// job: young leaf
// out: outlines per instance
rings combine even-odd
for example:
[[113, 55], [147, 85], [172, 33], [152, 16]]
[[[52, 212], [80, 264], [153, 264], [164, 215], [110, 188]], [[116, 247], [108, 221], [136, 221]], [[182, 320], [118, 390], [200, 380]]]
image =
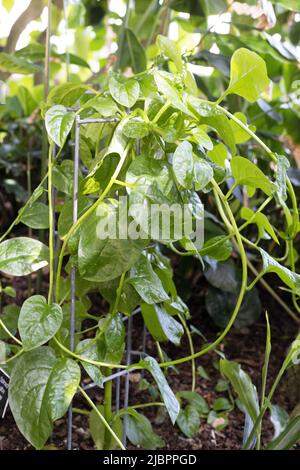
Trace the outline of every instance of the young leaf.
[[224, 261], [230, 257], [232, 250], [232, 245], [230, 241], [225, 236], [222, 235], [210, 238], [203, 246], [200, 251], [200, 256], [209, 256], [209, 257], [219, 261]]
[[111, 97], [107, 96], [108, 97], [102, 96], [96, 96], [87, 101], [82, 107], [81, 109], [93, 108], [96, 111], [102, 116], [105, 117], [110, 117], [116, 115], [118, 111], [118, 107]]
[[45, 229], [49, 228], [49, 210], [47, 205], [40, 202], [36, 202], [26, 208], [21, 217], [20, 220], [22, 223], [34, 229]]
[[250, 161], [246, 158], [240, 157], [234, 157], [231, 162], [231, 166], [232, 174], [237, 184], [245, 185], [254, 188], [259, 188], [269, 196], [273, 193], [274, 189], [274, 185], [257, 166]]
[[256, 390], [249, 376], [243, 371], [238, 363], [222, 359], [220, 361], [220, 370], [223, 375], [229, 380], [233, 388], [237, 394], [242, 404], [250, 416], [253, 423], [255, 422], [258, 416], [259, 412], [259, 404], [257, 398]]
[[163, 54], [175, 63], [178, 72], [182, 73], [183, 69], [183, 66], [181, 58], [181, 53], [175, 42], [171, 40], [167, 37], [166, 36], [158, 35], [156, 41], [156, 43], [160, 50], [162, 54]]
[[275, 242], [279, 244], [279, 241], [273, 228], [268, 219], [264, 214], [260, 212], [254, 213], [251, 209], [247, 207], [243, 207], [241, 210], [241, 217], [247, 221], [251, 220], [251, 223], [253, 223], [257, 225], [259, 232], [259, 239], [264, 238], [264, 231], [266, 231], [272, 238]]
[[198, 413], [196, 409], [191, 405], [187, 405], [184, 409], [180, 410], [176, 423], [182, 432], [187, 438], [191, 438], [195, 436], [199, 432], [200, 424], [200, 418]]
[[68, 111], [64, 106], [58, 105], [54, 106], [47, 111], [45, 117], [45, 123], [48, 135], [55, 143], [60, 149], [64, 145], [68, 135], [72, 128], [75, 118], [75, 113], [72, 111]]
[[237, 94], [243, 97], [250, 102], [255, 102], [263, 91], [267, 88], [270, 82], [267, 73], [265, 61], [258, 55], [256, 53], [244, 48], [241, 48], [233, 53], [231, 60], [231, 73], [229, 86], [222, 97], [222, 99], [229, 94]]
[[187, 189], [191, 189], [193, 181], [193, 172], [194, 166], [192, 150], [192, 146], [188, 141], [184, 141], [177, 147], [173, 155], [173, 169], [177, 182], [183, 187]]
[[173, 424], [176, 422], [180, 409], [179, 403], [171, 389], [168, 384], [164, 375], [157, 362], [154, 358], [148, 356], [140, 362], [140, 365], [148, 370], [152, 375], [157, 384], [169, 415], [171, 420]]
[[62, 323], [63, 317], [63, 313], [61, 308], [59, 305], [55, 304], [48, 305], [46, 299], [40, 295], [35, 295], [25, 300], [22, 306], [19, 317], [18, 326], [24, 349], [27, 351], [38, 347], [50, 340], [56, 333], [59, 329]]
[[164, 442], [153, 430], [150, 421], [143, 415], [139, 413], [134, 409], [130, 409], [127, 413], [127, 434], [128, 438], [133, 445], [137, 445], [145, 449], [153, 449], [160, 448], [164, 446]]
[[279, 278], [291, 289], [295, 291], [300, 291], [300, 274], [295, 273], [279, 263], [265, 251], [261, 248], [258, 248], [263, 260], [263, 272], [268, 273], [272, 272], [278, 275]]
[[142, 304], [142, 314], [147, 327], [152, 336], [159, 342], [169, 340], [175, 345], [179, 345], [182, 336], [184, 332], [182, 325], [173, 318], [165, 309], [162, 305], [154, 305]]
[[37, 240], [25, 237], [19, 237], [17, 238], [13, 238], [0, 243], [0, 270], [6, 274], [14, 276], [24, 276], [36, 271], [48, 265], [49, 249], [44, 244]]
[[165, 96], [166, 99], [177, 109], [188, 115], [192, 115], [185, 103], [184, 103], [180, 94], [174, 86], [173, 81], [172, 83], [173, 78], [172, 74], [167, 74], [166, 72], [156, 71], [154, 73], [154, 77], [156, 85], [160, 93]]
[[13, 368], [11, 375], [9, 391], [9, 405], [19, 429], [28, 441], [37, 449], [42, 449], [52, 432], [52, 422], [57, 419], [63, 416], [67, 410], [79, 384], [80, 378], [80, 368], [74, 361], [65, 358], [61, 359], [56, 358], [53, 350], [48, 347], [42, 347], [26, 353], [20, 357]]
[[139, 83], [133, 79], [126, 79], [125, 77], [114, 75], [109, 79], [109, 90], [113, 98], [120, 104], [126, 107], [130, 108], [134, 106], [139, 97], [140, 89]]
[[141, 256], [132, 268], [130, 273], [130, 277], [128, 281], [136, 290], [142, 299], [148, 304], [153, 304], [157, 303], [162, 302], [169, 299], [168, 295], [165, 291], [162, 284], [160, 279], [154, 271], [150, 262], [146, 256]]
[[117, 65], [120, 70], [123, 70], [128, 67], [131, 67], [134, 73], [138, 73], [142, 72], [146, 70], [147, 64], [147, 59], [144, 47], [140, 43], [133, 31], [126, 27], [121, 29], [121, 32], [118, 44], [118, 60]]

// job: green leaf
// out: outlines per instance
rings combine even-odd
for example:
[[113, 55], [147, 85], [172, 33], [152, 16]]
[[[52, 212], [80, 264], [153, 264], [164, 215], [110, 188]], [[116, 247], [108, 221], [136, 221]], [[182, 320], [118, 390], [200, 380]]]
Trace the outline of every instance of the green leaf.
[[210, 150], [207, 154], [210, 159], [211, 160], [217, 165], [225, 169], [226, 165], [225, 162], [228, 158], [228, 152], [224, 144], [218, 144], [214, 146], [212, 150]]
[[7, 11], [11, 11], [9, 10], [13, 7], [14, 3], [14, 0], [2, 0], [2, 3], [4, 7]]
[[38, 347], [50, 340], [57, 332], [62, 324], [63, 314], [61, 307], [57, 304], [52, 304], [48, 305], [46, 299], [40, 295], [34, 295], [25, 300], [22, 306], [19, 317], [18, 326], [24, 349], [27, 351]]
[[49, 94], [47, 99], [47, 103], [49, 106], [56, 105], [61, 105], [67, 107], [71, 107], [75, 105], [85, 92], [89, 90], [88, 86], [76, 83], [66, 83], [57, 86], [52, 89]]
[[[20, 314], [20, 308], [18, 305], [14, 304], [8, 304], [10, 305], [6, 305], [3, 309], [3, 313], [0, 317], [3, 322], [10, 332], [15, 335], [17, 331], [19, 312]], [[0, 340], [4, 340], [9, 338], [9, 337], [5, 331], [1, 328], [0, 331]]]
[[256, 390], [249, 376], [243, 370], [238, 363], [222, 359], [220, 361], [220, 370], [223, 375], [229, 380], [233, 388], [237, 394], [242, 404], [245, 408], [254, 424], [258, 416], [259, 412], [259, 406], [257, 398]]
[[[73, 224], [73, 200], [68, 200], [63, 206], [58, 221], [58, 233], [61, 238], [65, 238], [64, 237], [68, 232]], [[77, 210], [78, 218], [90, 207], [92, 203], [90, 199], [87, 197], [80, 195], [78, 198], [78, 205]]]
[[[207, 291], [205, 298], [205, 305], [208, 313], [214, 321], [216, 325], [222, 328], [225, 328], [229, 321], [233, 310], [237, 301], [238, 293], [225, 292], [221, 290], [210, 287]], [[247, 292], [244, 298], [237, 317], [234, 323], [235, 328], [244, 328], [256, 322], [261, 313], [261, 305], [258, 293], [258, 291], [252, 289], [251, 291]]]
[[125, 333], [124, 324], [121, 313], [117, 313], [113, 318], [109, 317], [104, 321], [110, 321], [104, 332], [106, 344], [106, 353], [105, 360], [115, 362], [117, 363], [121, 361], [124, 352], [125, 344]]
[[123, 70], [128, 67], [131, 67], [134, 73], [138, 73], [142, 72], [146, 70], [147, 64], [147, 59], [146, 55], [145, 50], [140, 43], [132, 30], [126, 27], [121, 29], [121, 32], [118, 44], [118, 60], [117, 65], [120, 70]]
[[199, 393], [191, 391], [181, 391], [177, 393], [177, 397], [179, 398], [183, 398], [185, 400], [198, 412], [199, 416], [204, 417], [209, 413], [209, 409], [210, 409], [206, 401]]
[[298, 416], [292, 419], [288, 423], [285, 428], [277, 438], [271, 442], [267, 448], [269, 450], [287, 450], [292, 448], [300, 439], [300, 416]]
[[196, 191], [199, 191], [205, 188], [209, 182], [213, 179], [213, 170], [210, 164], [203, 159], [195, 158], [194, 165], [194, 175], [195, 187]]
[[215, 400], [213, 404], [213, 410], [217, 412], [222, 411], [227, 411], [232, 409], [233, 407], [231, 403], [230, 403], [228, 399], [221, 397]]
[[231, 254], [232, 250], [232, 245], [230, 241], [225, 236], [221, 235], [214, 237], [210, 238], [203, 246], [199, 252], [201, 256], [208, 256], [214, 259], [219, 261], [223, 261], [229, 258]]
[[162, 305], [156, 305], [141, 304], [142, 314], [147, 327], [151, 334], [156, 340], [160, 342], [168, 340], [174, 344], [179, 345], [182, 336], [184, 332], [182, 325], [173, 318], [165, 309]]
[[231, 60], [231, 73], [229, 86], [223, 95], [222, 99], [229, 94], [238, 94], [250, 102], [255, 102], [263, 91], [267, 88], [270, 82], [267, 73], [265, 61], [256, 53], [244, 48], [241, 48], [233, 53]]
[[165, 291], [162, 284], [160, 279], [154, 271], [150, 262], [143, 254], [131, 269], [130, 273], [130, 277], [128, 281], [135, 289], [143, 300], [148, 304], [153, 304], [157, 303], [162, 302], [169, 299], [168, 295]]
[[272, 405], [271, 403], [270, 415], [270, 419], [274, 428], [274, 434], [273, 439], [277, 438], [287, 426], [289, 419], [289, 414], [281, 407], [277, 405]]
[[[252, 135], [250, 135], [233, 120], [230, 120], [230, 125], [232, 129], [234, 136], [236, 144], [239, 144], [244, 143], [250, 139]], [[235, 114], [234, 112], [234, 116], [247, 126], [247, 118], [244, 114], [240, 112], [236, 112]], [[248, 126], [250, 131], [255, 132], [256, 128], [255, 126]]]
[[175, 42], [171, 40], [167, 37], [166, 36], [158, 35], [156, 41], [156, 43], [162, 54], [163, 54], [175, 63], [178, 72], [182, 73], [183, 69], [183, 66], [181, 58], [181, 53]]
[[36, 202], [26, 208], [21, 217], [20, 220], [22, 223], [34, 229], [45, 229], [49, 228], [49, 210], [47, 205], [40, 202]]
[[208, 150], [212, 150], [213, 148], [213, 144], [210, 138], [206, 132], [200, 127], [197, 128], [192, 130], [189, 139], [190, 141], [195, 143], [203, 147]]
[[209, 258], [205, 259], [206, 264], [204, 272], [204, 276], [211, 285], [223, 291], [227, 292], [236, 293], [239, 287], [239, 274], [231, 258], [223, 262], [219, 262], [216, 260]]
[[287, 172], [290, 166], [290, 164], [288, 160], [285, 156], [281, 155], [277, 155], [277, 163], [276, 182], [275, 182], [280, 202], [285, 201], [287, 197]]
[[[89, 417], [89, 426], [92, 437], [96, 447], [99, 450], [104, 450], [105, 432], [106, 428], [95, 410], [91, 410]], [[113, 415], [112, 422], [109, 423], [112, 429], [116, 434], [122, 442], [123, 431], [122, 422], [121, 418], [116, 415]], [[110, 450], [116, 450], [119, 446], [115, 440], [111, 435], [109, 443], [107, 443]], [[97, 406], [97, 407], [101, 414], [104, 415], [104, 407], [101, 405]]]
[[246, 158], [240, 157], [234, 157], [231, 162], [231, 166], [232, 174], [235, 179], [236, 184], [246, 185], [252, 188], [260, 188], [263, 192], [269, 196], [273, 193], [274, 189], [274, 185], [257, 166], [250, 161]]
[[139, 97], [140, 89], [139, 83], [133, 79], [127, 79], [124, 77], [117, 75], [113, 75], [109, 81], [109, 90], [112, 96], [117, 103], [129, 108], [133, 107]]
[[166, 72], [156, 71], [154, 73], [154, 77], [156, 85], [160, 93], [165, 96], [170, 103], [177, 109], [181, 111], [186, 114], [191, 115], [190, 111], [184, 102], [180, 94], [174, 86], [174, 79], [172, 74], [167, 74]]
[[188, 142], [184, 141], [177, 147], [173, 155], [173, 168], [174, 174], [178, 183], [183, 187], [187, 189], [191, 189], [193, 181], [193, 172], [194, 166], [192, 149], [192, 145]]
[[14, 276], [24, 276], [36, 271], [48, 265], [49, 249], [44, 244], [37, 240], [25, 237], [19, 237], [17, 238], [13, 238], [0, 243], [0, 270], [6, 274]]
[[134, 409], [130, 409], [127, 413], [127, 434], [128, 438], [132, 444], [149, 450], [164, 447], [164, 442], [153, 430], [150, 421], [143, 415], [139, 413]]
[[157, 362], [154, 358], [148, 356], [139, 363], [142, 367], [147, 369], [152, 375], [158, 387], [162, 397], [171, 420], [173, 424], [175, 423], [179, 413], [180, 409], [180, 405], [173, 392], [169, 386], [164, 375]]
[[140, 118], [132, 118], [127, 121], [123, 128], [123, 132], [128, 138], [141, 139], [145, 137], [149, 134], [149, 127], [147, 123], [145, 122]]
[[[119, 302], [118, 309], [121, 312], [129, 316], [135, 308], [140, 304], [140, 298], [133, 286], [132, 286], [126, 281], [124, 284], [122, 294]], [[120, 281], [120, 277], [110, 281], [99, 283], [99, 290], [104, 299], [108, 301], [111, 307], [114, 305], [116, 292], [118, 288]]]
[[129, 270], [136, 262], [140, 256], [145, 244], [145, 240], [139, 240], [117, 238], [118, 231], [116, 234], [116, 238], [112, 238], [108, 233], [107, 239], [104, 232], [110, 225], [114, 227], [117, 223], [118, 219], [118, 214], [117, 209], [104, 203], [99, 206], [87, 220], [81, 229], [78, 250], [78, 265], [80, 274], [83, 278], [91, 281], [102, 282], [110, 280], [118, 277], [124, 272]]
[[57, 419], [61, 418], [66, 412], [80, 382], [80, 368], [75, 362], [69, 359], [57, 359], [52, 349], [48, 347], [42, 347], [35, 350], [23, 354], [18, 360], [14, 366], [11, 375], [9, 391], [9, 405], [19, 429], [28, 441], [37, 449], [42, 449], [52, 432], [52, 422]]
[[45, 117], [45, 123], [48, 135], [55, 143], [60, 149], [65, 144], [67, 137], [71, 130], [73, 126], [75, 119], [75, 112], [71, 111], [68, 112], [64, 106], [58, 105], [54, 106], [47, 111]]
[[107, 96], [108, 97], [102, 96], [97, 96], [93, 98], [92, 98], [85, 103], [82, 107], [81, 109], [93, 108], [96, 111], [102, 116], [105, 117], [109, 117], [114, 116], [116, 115], [118, 111], [118, 107], [111, 97]]
[[30, 74], [35, 73], [40, 70], [40, 67], [25, 59], [26, 58], [17, 57], [16, 55], [8, 54], [0, 51], [0, 70], [4, 72], [13, 73], [24, 74]]
[[264, 231], [266, 231], [272, 238], [275, 242], [279, 244], [279, 241], [274, 230], [267, 217], [267, 216], [260, 212], [254, 213], [251, 209], [247, 207], [243, 207], [240, 213], [242, 218], [248, 221], [251, 220], [251, 223], [253, 223], [257, 225], [259, 232], [259, 239], [264, 238]]
[[[86, 359], [100, 362], [105, 360], [106, 348], [105, 342], [103, 338], [99, 338], [96, 342], [91, 339], [85, 339], [79, 342], [76, 347], [76, 354]], [[103, 387], [103, 376], [100, 368], [92, 364], [82, 361], [82, 365], [89, 376], [90, 376], [94, 383], [100, 387]]]
[[200, 418], [197, 410], [191, 405], [187, 405], [184, 409], [180, 410], [176, 423], [182, 432], [187, 438], [191, 438], [195, 436], [199, 432], [200, 426]]
[[295, 273], [279, 263], [265, 251], [261, 248], [257, 247], [262, 257], [263, 263], [263, 273], [269, 273], [271, 272], [277, 274], [280, 279], [289, 287], [294, 291], [300, 292], [300, 274]]

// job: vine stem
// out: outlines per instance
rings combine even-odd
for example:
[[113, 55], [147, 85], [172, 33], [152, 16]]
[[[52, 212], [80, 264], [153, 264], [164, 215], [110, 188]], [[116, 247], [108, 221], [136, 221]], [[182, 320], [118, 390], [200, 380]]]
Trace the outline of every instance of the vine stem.
[[[162, 367], [167, 367], [183, 363], [197, 358], [207, 353], [216, 347], [226, 336], [234, 323], [237, 316], [245, 294], [247, 285], [247, 259], [243, 244], [242, 238], [240, 234], [234, 217], [225, 196], [214, 179], [212, 181], [215, 195], [218, 202], [218, 209], [223, 220], [229, 231], [233, 229], [235, 238], [236, 238], [240, 253], [242, 265], [242, 281], [238, 299], [230, 319], [226, 327], [218, 338], [212, 343], [198, 352], [182, 358], [159, 364]], [[220, 202], [221, 199], [228, 216], [228, 219], [224, 212]]]
[[53, 229], [54, 225], [53, 214], [53, 210], [52, 187], [52, 167], [53, 163], [52, 161], [53, 145], [54, 145], [52, 140], [49, 147], [48, 160], [48, 197], [49, 219], [49, 279], [48, 302], [48, 306], [52, 301], [53, 290], [54, 276], [54, 256], [53, 235]]
[[127, 156], [129, 149], [129, 144], [125, 149], [122, 155], [114, 173], [111, 178], [108, 184], [96, 202], [83, 214], [71, 228], [66, 235], [63, 242], [59, 256], [57, 269], [56, 280], [56, 302], [59, 302], [60, 286], [60, 278], [62, 267], [64, 254], [68, 243], [71, 237], [76, 231], [79, 227], [93, 212], [100, 204], [108, 193], [113, 185], [119, 174], [121, 170]]
[[105, 427], [118, 444], [122, 450], [126, 450], [121, 441], [109, 424], [96, 406], [84, 390], [79, 386], [79, 389], [81, 393], [84, 397], [88, 403], [96, 413], [101, 421], [104, 425]]
[[11, 333], [10, 331], [6, 326], [2, 320], [0, 318], [0, 325], [5, 332], [6, 332], [8, 336], [12, 339], [18, 344], [21, 346], [22, 346], [22, 342]]
[[[182, 315], [179, 314], [178, 316], [182, 324], [187, 336], [191, 355], [194, 355], [195, 351], [191, 333], [185, 320]], [[192, 375], [192, 384], [191, 389], [194, 393], [195, 390], [196, 384], [196, 365], [194, 357], [191, 361]]]

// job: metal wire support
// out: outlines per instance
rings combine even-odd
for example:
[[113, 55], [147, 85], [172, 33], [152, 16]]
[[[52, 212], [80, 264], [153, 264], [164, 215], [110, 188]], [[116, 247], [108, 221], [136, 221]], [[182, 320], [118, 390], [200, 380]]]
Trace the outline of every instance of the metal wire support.
[[[56, 201], [56, 190], [57, 189], [53, 188], [52, 193], [52, 199], [53, 215], [53, 219], [55, 222], [56, 212], [56, 207], [55, 209]], [[56, 234], [57, 236], [56, 230], [56, 226], [54, 222], [53, 227], [53, 251], [55, 254], [56, 244], [57, 246]], [[52, 162], [54, 161], [56, 154], [56, 146], [57, 145], [53, 144], [52, 154], [51, 159], [52, 157]], [[55, 298], [55, 282], [53, 287], [52, 294], [52, 302], [54, 302]]]
[[[132, 338], [132, 336], [133, 316], [132, 315], [128, 318], [127, 333], [126, 360], [126, 364], [128, 367], [131, 363]], [[124, 410], [128, 409], [129, 400], [130, 380], [129, 374], [128, 372], [125, 379], [124, 398]], [[125, 448], [127, 444], [127, 435], [128, 419], [126, 414], [124, 415], [123, 426], [123, 444]]]
[[[76, 115], [75, 122], [75, 140], [74, 163], [73, 191], [73, 224], [77, 223], [78, 211], [78, 178], [79, 172], [80, 150], [80, 125], [79, 121], [80, 119], [79, 115]], [[73, 353], [74, 349], [75, 330], [76, 312], [76, 269], [73, 265], [71, 272], [71, 307], [70, 330], [70, 349]], [[73, 413], [72, 402], [68, 411], [68, 423], [67, 446], [67, 450], [72, 450], [72, 439]]]

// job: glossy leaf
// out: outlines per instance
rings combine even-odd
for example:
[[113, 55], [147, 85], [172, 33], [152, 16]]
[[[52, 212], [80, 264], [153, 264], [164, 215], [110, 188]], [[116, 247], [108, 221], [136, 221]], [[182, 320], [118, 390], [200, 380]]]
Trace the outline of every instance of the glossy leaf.
[[51, 339], [57, 332], [62, 324], [63, 314], [61, 307], [56, 304], [52, 304], [48, 305], [46, 299], [40, 295], [35, 295], [25, 300], [22, 306], [19, 317], [18, 326], [24, 349], [28, 351], [42, 345]]
[[272, 272], [278, 275], [279, 278], [291, 289], [295, 291], [300, 291], [300, 274], [295, 273], [279, 263], [273, 258], [264, 250], [262, 248], [258, 248], [259, 251], [262, 257], [263, 263], [263, 272], [268, 273]]
[[118, 107], [111, 97], [107, 96], [96, 96], [87, 101], [82, 107], [82, 109], [88, 108], [92, 108], [103, 117], [110, 117], [116, 115], [118, 111]]
[[270, 450], [286, 450], [290, 449], [299, 441], [300, 437], [300, 416], [297, 416], [291, 419], [279, 436], [270, 443], [267, 449]]
[[128, 120], [124, 126], [123, 128], [123, 132], [128, 138], [141, 139], [145, 137], [149, 134], [149, 128], [148, 124], [141, 119], [139, 118], [133, 118], [129, 120]]
[[125, 331], [123, 319], [121, 314], [116, 314], [113, 318], [109, 317], [105, 320], [107, 321], [110, 319], [109, 323], [104, 332], [106, 344], [106, 354], [105, 358], [107, 361], [120, 362], [122, 358], [124, 352], [125, 344]]
[[181, 53], [175, 42], [171, 40], [167, 37], [161, 35], [157, 35], [156, 43], [160, 50], [162, 54], [163, 54], [168, 58], [175, 63], [178, 72], [182, 72], [183, 70], [183, 66], [181, 58]]
[[162, 284], [160, 279], [154, 271], [150, 262], [146, 256], [141, 256], [132, 268], [130, 273], [130, 277], [128, 281], [133, 286], [140, 296], [146, 303], [151, 304], [162, 302], [169, 299], [168, 295], [165, 291]]
[[17, 238], [13, 238], [0, 243], [0, 270], [6, 274], [14, 276], [22, 276], [27, 275], [40, 269], [48, 265], [49, 250], [44, 244], [37, 240], [25, 237], [19, 237]]
[[173, 318], [166, 310], [162, 305], [154, 305], [142, 304], [142, 314], [147, 327], [152, 336], [159, 342], [169, 340], [174, 344], [179, 345], [182, 336], [184, 332], [182, 325]]
[[169, 386], [164, 375], [157, 362], [154, 358], [148, 356], [140, 362], [140, 365], [146, 368], [152, 375], [158, 387], [162, 397], [171, 420], [174, 425], [180, 410], [180, 405], [173, 392]]
[[69, 359], [57, 359], [52, 349], [48, 347], [42, 347], [26, 353], [16, 362], [11, 374], [9, 393], [9, 405], [19, 429], [26, 439], [37, 449], [42, 449], [52, 432], [52, 422], [65, 414], [74, 395], [79, 384], [80, 378], [80, 370], [77, 364], [73, 361]]
[[72, 111], [68, 111], [64, 106], [58, 105], [54, 106], [47, 111], [45, 118], [45, 122], [48, 135], [58, 147], [63, 147], [67, 138], [67, 137], [71, 130], [75, 120], [75, 113]]
[[200, 420], [199, 415], [196, 409], [191, 405], [187, 405], [184, 409], [180, 410], [176, 423], [180, 429], [187, 438], [191, 438], [195, 436], [199, 432], [200, 426]]
[[190, 143], [186, 141], [184, 141], [177, 147], [174, 153], [173, 158], [173, 169], [177, 182], [183, 187], [187, 189], [191, 189], [193, 181], [193, 170], [194, 164], [193, 160], [192, 147]]
[[289, 414], [281, 407], [277, 405], [271, 405], [270, 415], [270, 419], [274, 428], [274, 434], [273, 439], [277, 438], [287, 426], [289, 419]]
[[76, 83], [65, 83], [55, 86], [50, 92], [47, 99], [47, 104], [50, 106], [57, 105], [61, 105], [65, 107], [70, 107], [75, 106], [78, 101], [82, 96], [85, 92], [89, 90], [89, 87], [85, 85]]
[[136, 80], [132, 79], [126, 79], [117, 75], [113, 75], [109, 81], [109, 90], [113, 98], [120, 104], [124, 106], [129, 108], [133, 106], [139, 98], [140, 88], [139, 84]]
[[260, 212], [254, 213], [251, 209], [247, 207], [243, 207], [241, 210], [241, 217], [246, 220], [257, 225], [259, 232], [259, 238], [264, 238], [264, 231], [266, 231], [278, 245], [279, 241], [273, 228], [267, 217], [267, 216]]
[[[100, 337], [96, 342], [91, 339], [85, 339], [79, 342], [76, 347], [76, 354], [86, 359], [97, 361], [101, 362], [105, 360], [106, 348], [105, 341]], [[103, 375], [99, 367], [89, 363], [82, 361], [82, 365], [89, 376], [90, 376], [94, 383], [100, 387], [103, 387]]]
[[[89, 416], [89, 426], [92, 438], [96, 446], [97, 450], [104, 450], [105, 432], [106, 429], [103, 423], [100, 419], [96, 411], [92, 410]], [[113, 430], [122, 442], [123, 428], [121, 418], [114, 414], [112, 422], [111, 421], [110, 425]], [[118, 448], [118, 445], [114, 438], [111, 436], [108, 444], [109, 450], [114, 450]], [[104, 415], [104, 406], [100, 405], [97, 407], [101, 414]]]
[[45, 229], [49, 228], [49, 210], [47, 205], [40, 202], [36, 202], [26, 208], [21, 217], [20, 220], [22, 223], [34, 229]]
[[206, 401], [199, 393], [191, 391], [181, 391], [177, 393], [178, 398], [181, 398], [187, 401], [198, 413], [200, 417], [203, 417], [208, 415], [210, 409]]
[[194, 162], [194, 175], [195, 187], [196, 191], [200, 191], [206, 187], [209, 182], [213, 179], [213, 170], [210, 164], [203, 159], [196, 158]]

